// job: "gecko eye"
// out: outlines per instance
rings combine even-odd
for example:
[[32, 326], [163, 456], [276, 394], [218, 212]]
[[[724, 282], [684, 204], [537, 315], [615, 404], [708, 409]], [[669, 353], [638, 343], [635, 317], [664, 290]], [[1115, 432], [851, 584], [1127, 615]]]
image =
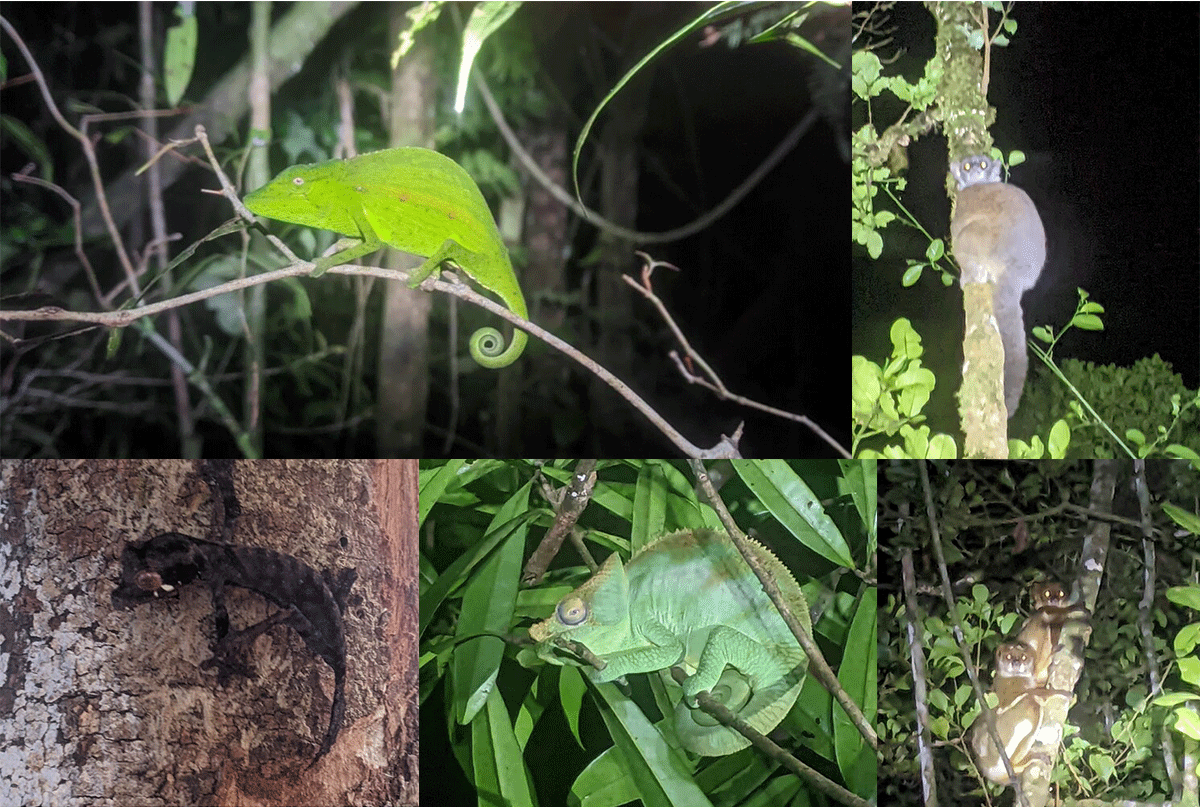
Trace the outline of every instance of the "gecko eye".
[[586, 603], [580, 598], [570, 598], [560, 603], [556, 610], [556, 616], [561, 623], [567, 626], [576, 626], [585, 622], [588, 616], [588, 608]]

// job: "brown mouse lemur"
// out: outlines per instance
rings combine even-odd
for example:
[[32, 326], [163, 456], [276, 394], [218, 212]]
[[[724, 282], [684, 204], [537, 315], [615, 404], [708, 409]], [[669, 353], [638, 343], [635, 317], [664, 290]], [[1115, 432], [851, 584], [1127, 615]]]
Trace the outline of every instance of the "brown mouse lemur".
[[957, 201], [951, 225], [952, 249], [962, 271], [961, 284], [990, 282], [994, 283], [993, 304], [1005, 354], [1004, 371], [1005, 400], [1008, 417], [1014, 416], [1020, 400], [1028, 363], [1021, 303], [1021, 295], [1035, 285], [1045, 262], [1046, 246], [1043, 226], [1032, 200], [1018, 187], [1001, 181], [1001, 162], [982, 156], [972, 156], [951, 164], [950, 170], [958, 185]]

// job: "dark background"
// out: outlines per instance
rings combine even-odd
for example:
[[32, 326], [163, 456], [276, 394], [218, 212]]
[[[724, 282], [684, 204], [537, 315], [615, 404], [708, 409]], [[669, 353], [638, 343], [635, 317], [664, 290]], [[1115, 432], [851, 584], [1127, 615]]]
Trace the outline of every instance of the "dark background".
[[[1047, 233], [1048, 261], [1037, 286], [1023, 297], [1026, 329], [1045, 323], [1061, 330], [1075, 309], [1079, 286], [1105, 307], [1103, 332], [1072, 331], [1056, 348], [1056, 356], [1127, 366], [1142, 357], [1160, 354], [1193, 390], [1200, 384], [1200, 239], [1198, 235], [1198, 122], [1200, 111], [1196, 4], [1089, 4], [1019, 3], [1012, 13], [1019, 26], [1008, 47], [992, 49], [988, 99], [998, 112], [991, 134], [1002, 151], [1023, 150], [1029, 160], [1013, 170], [1010, 180], [1028, 192], [1037, 205]], [[957, 284], [947, 289], [928, 271], [914, 288], [901, 287], [904, 257], [921, 258], [926, 243], [894, 226], [885, 233], [885, 259], [873, 263], [857, 245], [854, 254], [854, 352], [879, 361], [891, 352], [886, 330], [897, 317], [908, 316], [925, 341], [926, 361], [940, 380], [929, 409], [934, 431], [956, 431], [955, 393], [961, 376], [962, 301]], [[909, 146], [910, 169], [904, 203], [933, 236], [948, 238], [949, 204], [944, 188], [948, 162], [945, 139], [937, 132]], [[908, 51], [891, 69], [916, 79], [934, 50], [934, 19], [921, 4], [899, 3], [892, 10], [896, 44]], [[1031, 356], [1031, 375], [1042, 365]]]
[[[682, 269], [655, 273], [655, 286], [686, 335], [734, 393], [811, 417], [846, 444], [845, 407], [849, 274], [846, 270], [847, 164], [830, 121], [823, 118], [739, 206], [700, 234], [680, 242], [642, 248]], [[757, 166], [812, 106], [808, 79], [816, 58], [780, 42], [732, 47], [697, 30], [668, 51], [644, 77], [652, 83], [640, 132], [637, 227], [653, 233], [687, 224], [720, 202]], [[584, 120], [629, 67], [675, 30], [710, 7], [705, 4], [538, 4], [525, 5], [506, 25], [525, 30], [522, 38], [488, 41], [480, 59], [495, 92], [504, 78], [490, 49], [507, 47], [510, 66], [519, 41], [532, 47], [534, 89], [551, 102], [547, 120], [564, 128], [572, 147]], [[128, 110], [139, 80], [136, 6], [132, 4], [6, 4], [3, 11], [43, 66], [60, 109], [82, 101], [104, 110]], [[99, 330], [63, 343], [82, 370], [131, 372], [149, 380], [145, 387], [108, 389], [68, 412], [50, 406], [23, 411], [30, 432], [56, 430], [54, 452], [69, 456], [109, 455], [115, 449], [100, 438], [116, 433], [130, 437], [119, 452], [136, 457], [178, 452], [165, 360], [128, 328], [119, 355], [107, 360]], [[655, 311], [630, 289], [639, 321], [632, 332], [619, 333], [638, 360], [622, 378], [691, 440], [706, 448], [747, 420], [742, 449], [747, 456], [831, 456], [832, 448], [791, 422], [717, 400], [711, 393], [683, 382], [666, 355], [675, 345]], [[526, 388], [520, 444], [523, 455], [550, 456], [580, 451], [596, 456], [675, 454], [676, 450], [622, 401], [607, 403], [623, 414], [618, 423], [595, 417], [596, 396], [616, 396], [597, 389], [578, 367], [560, 358], [553, 390]], [[387, 71], [384, 5], [364, 4], [348, 14], [277, 94], [273, 116], [278, 140], [290, 120], [332, 118], [331, 74], [348, 59], [352, 70]], [[267, 456], [370, 456], [374, 445], [369, 415], [356, 435], [322, 432], [321, 402], [287, 373], [267, 377]], [[67, 237], [41, 254], [9, 251], [0, 268], [5, 297], [34, 290], [68, 309], [95, 310], [87, 295], [70, 296], [84, 284]], [[198, 99], [248, 48], [249, 4], [199, 4], [200, 48], [187, 100]], [[90, 185], [78, 147], [52, 122], [32, 82], [4, 89], [4, 110], [46, 141], [57, 170], [55, 181], [80, 194]], [[228, 205], [199, 191], [214, 186], [212, 175], [196, 169], [166, 190], [168, 231], [184, 233], [175, 250], [210, 231], [229, 216]], [[460, 423], [459, 456], [485, 446], [495, 379], [490, 371], [472, 373]], [[69, 229], [70, 211], [48, 191], [0, 182], [4, 230], [24, 207]], [[572, 217], [567, 277], [587, 297], [596, 229]], [[445, 361], [435, 363], [426, 454], [440, 454], [448, 391]], [[19, 355], [2, 353], [6, 399], [37, 371], [52, 369], [42, 349]], [[105, 180], [144, 160], [132, 139], [100, 149]], [[580, 167], [586, 203], [595, 208], [598, 134], [610, 112], [604, 112], [583, 150]], [[605, 326], [603, 312], [575, 307], [560, 334], [575, 345]], [[318, 301], [315, 325], [332, 345], [344, 343], [346, 321], [336, 301]], [[200, 425], [209, 457], [235, 453], [227, 432], [208, 414]], [[105, 289], [120, 275], [109, 243], [87, 245]], [[0, 172], [7, 176], [29, 162], [28, 150], [3, 134]], [[230, 341], [210, 326], [205, 306], [190, 306], [184, 313], [195, 333], [210, 331], [221, 347]], [[11, 80], [29, 69], [8, 36], [0, 36]], [[439, 76], [439, 123], [449, 118], [454, 75]], [[445, 299], [435, 301], [434, 344], [445, 343]], [[375, 390], [374, 342], [368, 334], [365, 387]], [[311, 294], [330, 294], [330, 278], [299, 280]], [[219, 392], [236, 410], [241, 388], [230, 381]], [[618, 271], [636, 275], [641, 265], [629, 244], [627, 264]], [[438, 32], [440, 47], [457, 55], [450, 31]], [[272, 153], [273, 172], [289, 164], [278, 147]], [[217, 144], [229, 162], [242, 142]], [[142, 247], [144, 236], [126, 231], [127, 246]], [[358, 93], [364, 127], [370, 102]], [[271, 369], [287, 362], [278, 355], [267, 358]], [[459, 339], [464, 344], [471, 332], [460, 322]], [[208, 249], [236, 250], [228, 240]], [[171, 7], [159, 8], [159, 30]], [[472, 90], [467, 108], [482, 103]], [[527, 301], [540, 290], [524, 286]]]

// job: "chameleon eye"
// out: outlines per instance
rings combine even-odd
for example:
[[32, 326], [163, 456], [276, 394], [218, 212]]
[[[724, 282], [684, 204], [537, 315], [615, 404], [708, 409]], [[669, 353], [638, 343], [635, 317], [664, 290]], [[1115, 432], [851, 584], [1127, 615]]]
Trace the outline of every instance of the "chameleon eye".
[[556, 610], [557, 619], [563, 624], [567, 626], [576, 626], [585, 622], [588, 616], [588, 609], [586, 604], [581, 598], [570, 598], [560, 603]]
[[293, 186], [300, 187], [304, 185], [305, 181], [302, 177], [296, 177], [292, 179]]

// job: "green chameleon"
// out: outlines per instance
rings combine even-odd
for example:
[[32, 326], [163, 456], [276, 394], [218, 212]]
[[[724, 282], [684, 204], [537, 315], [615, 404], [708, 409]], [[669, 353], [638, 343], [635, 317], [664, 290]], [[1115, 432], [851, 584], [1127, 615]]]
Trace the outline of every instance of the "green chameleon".
[[[335, 254], [315, 261], [315, 277], [332, 267], [350, 262], [387, 245], [427, 259], [410, 276], [409, 286], [415, 287], [450, 260], [481, 286], [497, 295], [510, 310], [527, 320], [527, 308], [505, 247], [488, 206], [474, 181], [456, 162], [434, 151], [416, 147], [384, 150], [345, 160], [292, 166], [244, 199], [245, 206], [258, 216], [332, 231], [360, 240]], [[506, 350], [499, 330], [487, 326], [473, 333], [469, 345], [471, 356], [482, 366], [499, 369], [518, 359], [527, 344], [527, 333], [517, 328]]]
[[[623, 566], [614, 552], [590, 580], [559, 602], [552, 617], [529, 628], [539, 656], [551, 664], [579, 663], [560, 642], [572, 639], [605, 663], [603, 669], [586, 666], [594, 683], [610, 682], [627, 674], [661, 670], [669, 682], [668, 667], [679, 664], [689, 674], [675, 710], [675, 728], [684, 747], [702, 756], [726, 755], [749, 745], [749, 740], [690, 705], [698, 693], [706, 690], [759, 732], [766, 734], [781, 722], [798, 697], [807, 667], [808, 658], [763, 590], [760, 582], [725, 533], [702, 529], [671, 533], [649, 543]], [[750, 540], [754, 553], [778, 584], [797, 619], [811, 635], [811, 623], [805, 598], [789, 571], [767, 548]]]

